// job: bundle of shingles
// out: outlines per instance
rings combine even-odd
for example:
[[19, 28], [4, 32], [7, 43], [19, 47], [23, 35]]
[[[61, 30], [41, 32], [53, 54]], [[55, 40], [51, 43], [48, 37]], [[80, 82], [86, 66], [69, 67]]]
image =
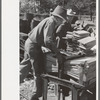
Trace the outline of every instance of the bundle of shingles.
[[88, 37], [78, 40], [79, 44], [79, 47], [84, 50], [84, 52], [88, 55], [95, 55], [96, 54], [95, 50], [96, 52], [96, 39], [93, 37], [89, 37], [88, 35]]
[[82, 30], [77, 30], [79, 31], [75, 31], [73, 32], [76, 39], [78, 40], [86, 37], [89, 36], [90, 33], [88, 31]]
[[[94, 51], [96, 51], [95, 48], [96, 50], [95, 46], [96, 48], [96, 38], [94, 37], [89, 36], [90, 33], [86, 31], [82, 30], [78, 31], [75, 31], [71, 34], [70, 35], [68, 33], [66, 37], [68, 38], [63, 37], [65, 38], [62, 38], [67, 40], [69, 45], [66, 46], [71, 48], [71, 51], [72, 49], [74, 53], [76, 48], [76, 53], [77, 51], [78, 50], [83, 50], [86, 54], [87, 55], [94, 54]], [[72, 42], [68, 41], [68, 39], [69, 35], [70, 37], [72, 40]], [[95, 49], [92, 49], [93, 48]]]

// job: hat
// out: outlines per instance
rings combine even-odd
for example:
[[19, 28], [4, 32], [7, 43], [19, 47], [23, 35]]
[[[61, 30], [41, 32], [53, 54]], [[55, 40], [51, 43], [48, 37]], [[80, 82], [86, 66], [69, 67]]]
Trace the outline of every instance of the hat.
[[71, 16], [75, 16], [76, 12], [73, 12], [72, 9], [67, 9], [67, 15]]
[[53, 15], [57, 16], [66, 20], [66, 12], [67, 10], [63, 8], [63, 7], [58, 5], [54, 10], [52, 13], [52, 15]]

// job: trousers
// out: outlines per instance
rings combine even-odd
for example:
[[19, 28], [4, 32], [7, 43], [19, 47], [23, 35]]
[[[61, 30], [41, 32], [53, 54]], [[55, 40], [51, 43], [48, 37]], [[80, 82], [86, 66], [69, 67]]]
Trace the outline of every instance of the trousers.
[[[44, 71], [44, 57], [43, 53], [41, 49], [41, 46], [39, 46], [35, 43], [31, 43], [33, 42], [29, 39], [27, 39], [25, 43], [25, 49], [24, 58], [20, 65], [21, 65], [20, 72], [20, 81], [21, 83], [24, 79], [28, 74], [28, 73], [31, 69], [32, 67], [33, 71], [33, 75], [37, 78], [35, 79], [36, 85], [35, 98], [41, 97], [42, 95], [42, 89], [43, 81], [41, 77], [40, 76]], [[34, 97], [33, 95], [32, 98]]]

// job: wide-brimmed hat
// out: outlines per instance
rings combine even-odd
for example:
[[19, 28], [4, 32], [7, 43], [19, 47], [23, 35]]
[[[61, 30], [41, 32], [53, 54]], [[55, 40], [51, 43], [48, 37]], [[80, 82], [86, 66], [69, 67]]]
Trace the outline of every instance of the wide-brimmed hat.
[[52, 13], [52, 15], [53, 15], [57, 16], [66, 20], [66, 16], [67, 10], [62, 7], [63, 6], [58, 5], [54, 10]]
[[70, 16], [75, 16], [76, 14], [76, 12], [73, 12], [72, 9], [67, 9], [67, 15]]

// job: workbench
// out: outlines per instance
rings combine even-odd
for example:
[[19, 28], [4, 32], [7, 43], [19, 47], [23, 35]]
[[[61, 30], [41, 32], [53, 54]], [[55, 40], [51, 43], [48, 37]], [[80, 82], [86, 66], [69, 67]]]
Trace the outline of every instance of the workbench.
[[[46, 74], [43, 74], [42, 77], [44, 81], [44, 87], [43, 96], [43, 100], [47, 100], [47, 86], [48, 82], [52, 81], [53, 82], [56, 84], [61, 85], [65, 87], [67, 87], [71, 89], [72, 91], [72, 100], [79, 100], [79, 97], [80, 91], [86, 91], [90, 89], [91, 87], [95, 87], [96, 85], [96, 56], [81, 56], [77, 57], [74, 59], [69, 59], [69, 61], [67, 57], [64, 58], [66, 59], [64, 63], [64, 73], [63, 71], [64, 75], [71, 77], [70, 78], [70, 80], [66, 80], [66, 79], [59, 78], [56, 76], [54, 76], [54, 73], [58, 73], [58, 66], [56, 56], [51, 53], [47, 53], [45, 56], [45, 64]], [[58, 100], [60, 100], [59, 97]], [[72, 80], [74, 81], [71, 81]]]

